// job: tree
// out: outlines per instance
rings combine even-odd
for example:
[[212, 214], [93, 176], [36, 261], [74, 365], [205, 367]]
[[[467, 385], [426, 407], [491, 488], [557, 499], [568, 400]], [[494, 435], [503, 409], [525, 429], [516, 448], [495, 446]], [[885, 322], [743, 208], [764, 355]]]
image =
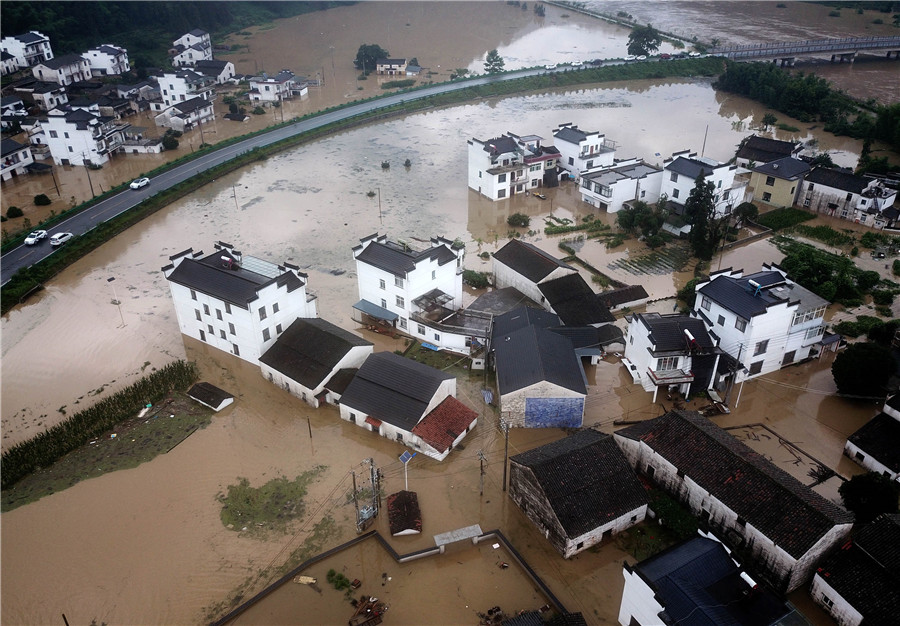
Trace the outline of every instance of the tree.
[[530, 219], [527, 215], [520, 213], [514, 213], [507, 218], [508, 225], [515, 227], [525, 227], [527, 228], [530, 224]]
[[652, 54], [658, 50], [662, 41], [661, 34], [649, 24], [646, 26], [635, 26], [629, 35], [627, 50], [628, 54], [637, 56]]
[[705, 174], [701, 174], [698, 178], [685, 203], [685, 219], [691, 225], [690, 242], [693, 254], [703, 260], [711, 260], [713, 255], [724, 232], [724, 220], [716, 220], [715, 193], [714, 183], [706, 181]]
[[886, 384], [896, 369], [895, 359], [888, 348], [874, 343], [853, 343], [837, 356], [832, 366], [832, 374], [839, 393], [848, 395], [870, 397], [879, 397], [883, 396]]
[[178, 141], [173, 134], [166, 133], [163, 137], [162, 141], [162, 145], [164, 150], [172, 150], [177, 149], [179, 145]]
[[758, 217], [758, 208], [751, 202], [743, 202], [735, 208], [733, 214], [736, 218], [736, 219], [742, 223], [747, 220], [752, 221]]
[[374, 71], [376, 68], [377, 59], [387, 58], [391, 55], [388, 51], [375, 44], [362, 44], [359, 48], [354, 63], [356, 68], [363, 71]]
[[767, 129], [771, 126], [775, 125], [777, 122], [777, 118], [772, 112], [768, 112], [763, 115], [761, 122], [764, 128]]
[[665, 208], [666, 198], [662, 197], [656, 205], [652, 206], [640, 200], [634, 202], [631, 207], [624, 207], [617, 212], [616, 217], [617, 225], [627, 233], [632, 234], [640, 233], [650, 248], [659, 247], [665, 243], [665, 239], [660, 232], [668, 214]]
[[488, 52], [484, 65], [485, 71], [489, 74], [494, 74], [503, 71], [505, 65], [504, 61], [496, 49], [493, 49]]
[[881, 474], [873, 472], [868, 472], [854, 477], [840, 485], [839, 492], [845, 507], [856, 515], [856, 522], [865, 523], [870, 522], [882, 513], [898, 513], [898, 498], [900, 498], [900, 484]]

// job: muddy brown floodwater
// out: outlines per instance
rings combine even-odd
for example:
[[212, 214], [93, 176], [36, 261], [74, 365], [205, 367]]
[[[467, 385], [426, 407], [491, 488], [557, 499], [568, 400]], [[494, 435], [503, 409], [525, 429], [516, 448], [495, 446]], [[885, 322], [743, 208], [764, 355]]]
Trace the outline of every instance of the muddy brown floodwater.
[[[4, 450], [135, 379], [143, 371], [181, 357], [198, 361], [203, 378], [234, 393], [238, 402], [169, 453], [135, 469], [105, 475], [2, 515], [2, 623], [57, 623], [62, 612], [74, 623], [198, 623], [256, 572], [281, 563], [324, 515], [336, 522], [328, 547], [355, 536], [345, 497], [350, 469], [369, 456], [386, 471], [388, 493], [401, 488], [400, 446], [339, 420], [331, 407], [315, 410], [265, 382], [257, 368], [180, 335], [162, 268], [169, 256], [188, 247], [209, 250], [215, 240], [231, 241], [247, 253], [275, 261], [292, 261], [307, 271], [323, 317], [359, 333], [348, 314], [357, 292], [350, 247], [372, 231], [416, 241], [438, 234], [467, 241], [469, 268], [488, 269], [476, 253], [496, 250], [507, 238], [506, 216], [516, 211], [529, 214], [538, 233], [548, 213], [579, 219], [589, 211], [571, 185], [549, 191], [547, 200], [521, 197], [490, 204], [466, 188], [466, 140], [512, 132], [551, 136], [552, 128], [566, 121], [603, 132], [619, 144], [619, 157], [640, 156], [657, 164], [674, 150], [692, 148], [726, 161], [765, 110], [751, 101], [716, 94], [705, 79], [634, 82], [527, 94], [429, 111], [340, 133], [227, 175], [137, 225], [65, 270], [41, 293], [2, 319], [2, 446]], [[251, 50], [234, 58], [241, 72], [289, 67], [302, 74], [324, 73], [327, 85], [306, 101], [289, 104], [296, 113], [357, 94], [355, 72], [342, 66], [362, 40], [379, 42], [396, 55], [414, 56], [435, 71], [472, 66], [491, 48], [507, 49], [517, 63], [557, 62], [575, 54], [542, 34], [574, 37], [592, 53], [608, 49], [607, 38], [622, 47], [628, 31], [551, 7], [544, 21], [502, 3], [365, 3], [283, 21], [247, 39]], [[460, 398], [484, 416], [464, 445], [440, 465], [418, 455], [410, 466], [410, 488], [419, 492], [425, 517], [423, 536], [398, 543], [401, 553], [426, 546], [433, 534], [476, 523], [502, 529], [566, 605], [597, 623], [615, 622], [625, 555], [610, 547], [564, 562], [502, 492], [503, 441], [494, 416], [483, 408], [477, 379], [460, 381]], [[739, 409], [718, 422], [728, 427], [763, 422], [846, 476], [860, 470], [839, 455], [843, 439], [876, 411], [873, 405], [850, 405], [836, 398], [825, 359], [745, 384]], [[255, 486], [280, 475], [292, 477], [320, 464], [328, 467], [310, 488], [307, 516], [289, 536], [254, 537], [222, 527], [216, 495], [244, 476]], [[613, 359], [586, 371], [591, 387], [584, 423], [611, 430], [613, 420], [651, 418], [661, 411]], [[797, 122], [800, 133], [774, 136], [815, 141], [840, 164], [854, 165], [861, 145]], [[722, 265], [751, 268], [779, 256], [766, 241], [729, 251]], [[601, 269], [646, 252], [639, 243], [611, 251], [586, 243], [580, 253]], [[688, 274], [621, 275], [661, 297], [673, 294]], [[564, 435], [553, 430], [512, 431], [511, 455]], [[478, 496], [479, 449], [488, 457], [485, 496]], [[559, 239], [535, 235], [527, 239], [555, 254]], [[397, 350], [403, 343], [376, 335], [378, 349]], [[748, 429], [743, 436], [765, 452], [766, 440]], [[149, 168], [153, 159], [132, 165], [134, 173]], [[200, 137], [186, 136], [182, 150], [196, 145]], [[74, 167], [70, 185], [85, 185]], [[372, 78], [360, 93], [375, 93]], [[321, 624], [315, 614], [299, 619]]]

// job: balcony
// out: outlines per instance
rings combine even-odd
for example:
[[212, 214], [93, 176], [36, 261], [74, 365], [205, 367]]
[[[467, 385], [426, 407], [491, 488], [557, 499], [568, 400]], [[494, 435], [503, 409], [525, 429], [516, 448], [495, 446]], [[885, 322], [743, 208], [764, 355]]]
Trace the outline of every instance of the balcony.
[[647, 372], [651, 380], [656, 386], [660, 386], [673, 384], [688, 383], [694, 381], [694, 376], [692, 372], [681, 369], [669, 370], [653, 370], [648, 368]]

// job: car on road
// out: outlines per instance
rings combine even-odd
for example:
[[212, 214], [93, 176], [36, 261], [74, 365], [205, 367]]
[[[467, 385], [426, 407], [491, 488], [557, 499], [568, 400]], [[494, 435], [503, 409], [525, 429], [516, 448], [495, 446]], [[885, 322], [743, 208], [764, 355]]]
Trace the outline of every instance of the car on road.
[[701, 53], [696, 51], [691, 51], [688, 56], [692, 58], [700, 57], [701, 55]]
[[545, 69], [550, 70], [557, 69], [557, 65], [555, 64], [547, 64], [546, 66], [545, 64]]
[[136, 190], [142, 188], [150, 184], [150, 178], [143, 177], [135, 180], [130, 183], [130, 189]]
[[632, 61], [636, 60], [637, 57], [634, 55], [626, 55], [624, 58], [625, 61]]
[[664, 60], [668, 60], [672, 58], [670, 54], [667, 53], [663, 53], [659, 55], [659, 59]]
[[647, 56], [645, 55], [638, 55], [636, 58], [636, 60], [641, 61], [643, 61], [647, 59]]
[[54, 234], [50, 238], [50, 242], [51, 246], [59, 246], [65, 243], [74, 237], [73, 233], [67, 232], [62, 232]]
[[25, 238], [24, 243], [29, 246], [34, 245], [38, 243], [43, 239], [47, 238], [48, 234], [45, 230], [37, 230], [32, 232]]

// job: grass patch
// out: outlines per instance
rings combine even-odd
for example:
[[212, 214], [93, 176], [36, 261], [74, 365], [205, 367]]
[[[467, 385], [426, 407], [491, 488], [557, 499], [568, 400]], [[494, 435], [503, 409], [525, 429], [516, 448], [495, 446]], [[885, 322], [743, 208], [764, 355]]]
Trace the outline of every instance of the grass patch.
[[405, 357], [430, 366], [436, 369], [453, 374], [458, 377], [468, 378], [470, 371], [462, 366], [469, 361], [468, 357], [449, 353], [445, 351], [436, 351], [425, 348], [416, 340], [407, 350], [404, 355]]
[[133, 468], [171, 450], [198, 429], [206, 427], [211, 421], [212, 411], [195, 402], [182, 393], [177, 393], [141, 418], [134, 416], [118, 424], [112, 429], [99, 435], [93, 442], [82, 446], [66, 455], [48, 467], [39, 469], [20, 480], [0, 494], [0, 504], [4, 513], [48, 495], [62, 491], [84, 480], [115, 471]]
[[416, 79], [405, 79], [401, 80], [395, 80], [386, 82], [381, 85], [381, 89], [387, 90], [388, 89], [401, 88], [405, 88], [412, 87], [416, 83]]
[[284, 531], [289, 523], [303, 516], [305, 512], [304, 498], [308, 486], [326, 467], [320, 465], [299, 475], [293, 481], [283, 477], [273, 479], [259, 487], [251, 487], [247, 478], [239, 478], [237, 485], [229, 485], [226, 494], [220, 494], [216, 497], [222, 505], [220, 516], [223, 524], [229, 529], [257, 534], [273, 531]]
[[855, 241], [853, 237], [845, 233], [838, 231], [827, 225], [812, 226], [800, 224], [792, 228], [793, 233], [809, 238], [817, 240], [832, 246], [838, 247], [852, 244]]
[[775, 231], [781, 230], [792, 227], [815, 218], [814, 214], [800, 209], [792, 208], [781, 208], [764, 213], [758, 216], [756, 222], [765, 227]]

